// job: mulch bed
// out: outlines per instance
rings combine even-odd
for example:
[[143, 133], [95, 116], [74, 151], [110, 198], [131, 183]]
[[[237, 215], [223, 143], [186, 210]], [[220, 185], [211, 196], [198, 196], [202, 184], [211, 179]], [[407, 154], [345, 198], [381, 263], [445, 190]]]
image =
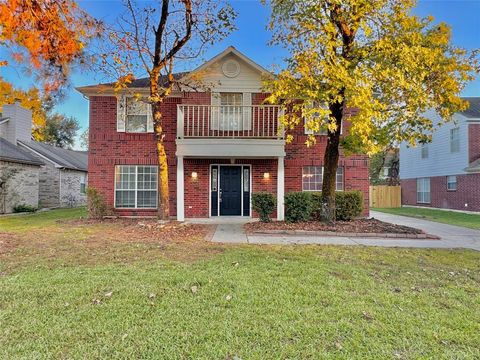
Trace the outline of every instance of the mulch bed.
[[432, 239], [437, 237], [427, 234], [419, 229], [383, 222], [373, 218], [368, 219], [358, 219], [350, 221], [338, 221], [333, 225], [329, 225], [325, 223], [312, 221], [312, 222], [289, 223], [287, 222], [276, 222], [264, 223], [258, 222], [246, 223], [245, 228], [247, 234], [287, 234], [296, 235], [305, 234], [335, 236], [359, 236], [366, 235], [376, 237], [382, 237], [427, 238]]

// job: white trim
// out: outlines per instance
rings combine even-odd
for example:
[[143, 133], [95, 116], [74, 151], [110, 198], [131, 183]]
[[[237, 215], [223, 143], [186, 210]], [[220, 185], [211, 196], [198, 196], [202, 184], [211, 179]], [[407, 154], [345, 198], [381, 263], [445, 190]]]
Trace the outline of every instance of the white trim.
[[184, 190], [184, 165], [183, 156], [177, 156], [177, 176], [176, 183], [177, 187], [176, 191], [177, 191], [176, 195], [177, 199], [177, 221], [185, 221], [185, 206], [184, 201], [185, 203]]
[[284, 219], [284, 197], [285, 193], [284, 168], [284, 157], [278, 157], [277, 162], [278, 162], [277, 179], [277, 221], [283, 221]]

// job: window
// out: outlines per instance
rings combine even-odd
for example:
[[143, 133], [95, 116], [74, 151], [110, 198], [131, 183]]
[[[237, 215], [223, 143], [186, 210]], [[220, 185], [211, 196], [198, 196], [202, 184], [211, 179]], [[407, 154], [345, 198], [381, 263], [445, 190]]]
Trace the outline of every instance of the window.
[[[302, 170], [302, 191], [321, 191], [322, 187], [323, 179], [323, 166], [305, 166]], [[336, 191], [344, 191], [344, 171], [343, 167], [338, 167], [336, 177]]]
[[457, 177], [455, 176], [447, 176], [447, 190], [450, 191], [456, 191], [457, 189]]
[[430, 178], [418, 178], [417, 181], [417, 203], [430, 203], [431, 199], [430, 198]]
[[83, 173], [80, 177], [80, 192], [81, 194], [85, 194], [86, 192], [86, 175], [84, 174]]
[[455, 153], [460, 151], [460, 133], [459, 128], [455, 128], [450, 130], [450, 151], [451, 153]]
[[243, 128], [242, 120], [243, 118], [242, 112], [243, 98], [243, 93], [220, 93], [220, 130], [238, 130]]
[[211, 191], [216, 192], [218, 187], [218, 169], [216, 168], [212, 168], [211, 177]]
[[[310, 129], [308, 125], [313, 125], [317, 122], [320, 115], [318, 112], [314, 112], [316, 113], [310, 114], [309, 114], [308, 118], [307, 116], [303, 116], [304, 126], [304, 133], [307, 135], [327, 135], [328, 132], [326, 126], [328, 121], [328, 117], [324, 119], [321, 124], [321, 128], [317, 131]], [[312, 108], [318, 108], [327, 109], [326, 105], [324, 106], [319, 106], [317, 101], [316, 103], [316, 101], [309, 103], [311, 104], [306, 106], [306, 107], [311, 109]], [[342, 126], [341, 124], [340, 133], [342, 133]]]
[[120, 208], [157, 208], [157, 166], [141, 166], [123, 165], [115, 167], [115, 207]]
[[126, 131], [131, 132], [138, 133], [147, 132], [148, 123], [149, 111], [151, 111], [149, 104], [131, 97], [126, 97]]
[[427, 144], [422, 144], [421, 147], [421, 158], [424, 159], [428, 158], [429, 155], [428, 146]]

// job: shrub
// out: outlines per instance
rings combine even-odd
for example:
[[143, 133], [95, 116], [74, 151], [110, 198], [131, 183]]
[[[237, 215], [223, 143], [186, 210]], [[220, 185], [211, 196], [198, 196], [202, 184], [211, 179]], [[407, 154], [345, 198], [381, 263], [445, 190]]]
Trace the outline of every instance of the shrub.
[[87, 199], [87, 206], [89, 217], [96, 219], [100, 219], [107, 215], [108, 211], [108, 207], [102, 194], [101, 194], [94, 188], [89, 187], [86, 189]]
[[271, 222], [270, 215], [274, 210], [276, 205], [276, 200], [273, 194], [269, 193], [254, 193], [252, 196], [252, 204], [253, 208], [260, 216], [260, 221], [265, 222]]
[[361, 215], [363, 211], [363, 196], [362, 192], [358, 191], [347, 191], [343, 192], [336, 192], [336, 219], [339, 220], [349, 221]]
[[31, 212], [36, 212], [37, 210], [37, 208], [36, 207], [24, 204], [19, 204], [13, 207], [13, 211], [14, 213]]
[[[361, 215], [363, 211], [363, 194], [359, 191], [348, 191], [340, 192], [340, 191], [335, 193], [336, 205], [336, 220], [349, 221]], [[322, 199], [321, 192], [316, 192], [311, 194], [312, 208], [313, 206], [312, 215], [312, 220], [321, 220], [322, 212]]]
[[312, 205], [311, 197], [311, 193], [305, 192], [290, 192], [285, 195], [285, 217], [287, 222], [296, 222], [307, 221], [311, 219]]

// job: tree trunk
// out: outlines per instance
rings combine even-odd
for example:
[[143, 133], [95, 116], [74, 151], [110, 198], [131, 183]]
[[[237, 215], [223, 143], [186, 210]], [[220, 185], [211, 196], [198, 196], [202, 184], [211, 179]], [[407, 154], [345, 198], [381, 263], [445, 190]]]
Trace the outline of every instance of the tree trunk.
[[323, 178], [322, 189], [322, 203], [323, 207], [322, 212], [322, 217], [325, 222], [334, 224], [336, 215], [335, 208], [336, 175], [338, 165], [339, 155], [340, 135], [342, 123], [344, 103], [335, 103], [330, 105], [330, 110], [336, 121], [337, 128], [334, 132], [328, 131], [328, 135], [324, 158]]
[[156, 145], [158, 164], [158, 215], [160, 219], [167, 220], [170, 218], [169, 205], [169, 191], [168, 168], [167, 156], [163, 140], [164, 140], [164, 135], [161, 120], [161, 113], [160, 106], [161, 102], [157, 101], [152, 105], [154, 124], [154, 130], [156, 138]]

